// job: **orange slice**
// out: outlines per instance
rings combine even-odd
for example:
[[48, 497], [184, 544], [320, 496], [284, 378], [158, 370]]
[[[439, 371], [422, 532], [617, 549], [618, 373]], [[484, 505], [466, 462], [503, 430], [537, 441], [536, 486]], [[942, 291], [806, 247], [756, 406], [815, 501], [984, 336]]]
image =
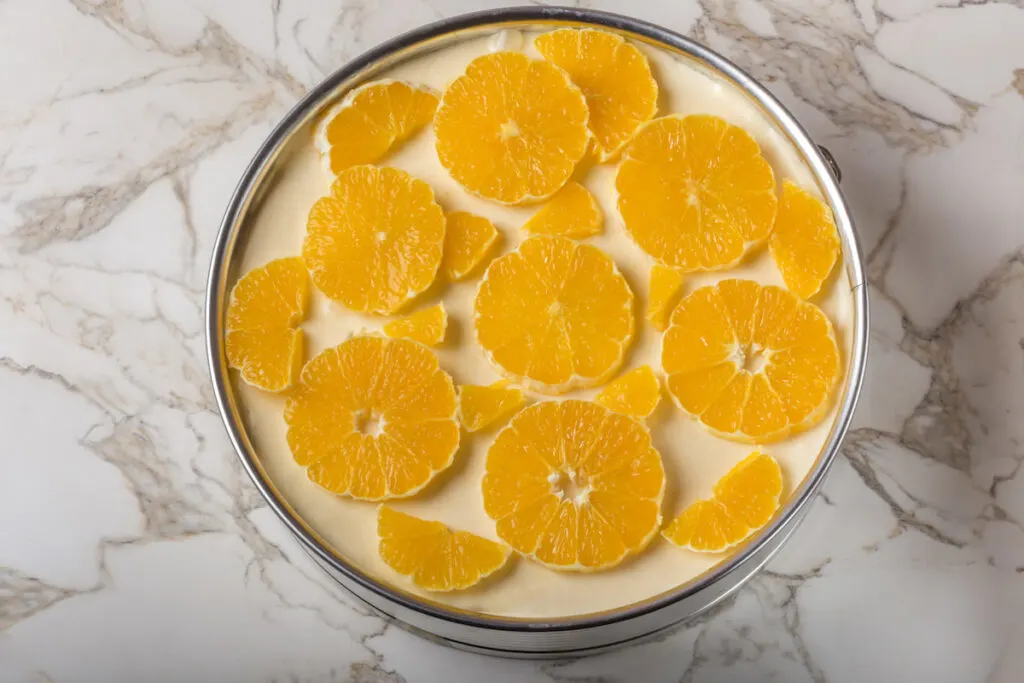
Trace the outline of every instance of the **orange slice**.
[[330, 195], [317, 200], [309, 215], [302, 253], [315, 285], [326, 295], [353, 310], [368, 313], [391, 314], [433, 282], [441, 260], [445, 229], [444, 216], [428, 184], [399, 169], [356, 166], [341, 171], [331, 186]]
[[551, 200], [539, 209], [524, 226], [525, 231], [532, 234], [559, 235], [576, 239], [581, 239], [600, 233], [603, 215], [594, 197], [585, 187], [574, 181], [570, 181], [553, 196]]
[[675, 309], [662, 343], [662, 364], [670, 393], [679, 406], [721, 436], [739, 441], [761, 443], [779, 439], [809, 426], [823, 417], [841, 372], [840, 357], [833, 326], [821, 310], [784, 289], [745, 280], [725, 280], [690, 293]]
[[754, 452], [724, 475], [715, 485], [712, 498], [698, 501], [687, 508], [662, 532], [666, 539], [678, 546], [699, 552], [720, 552], [736, 545], [767, 524], [779, 509], [782, 490], [782, 474], [778, 463], [770, 455]]
[[619, 211], [632, 238], [646, 252], [662, 263], [689, 271], [722, 269], [736, 264], [751, 246], [766, 239], [772, 230], [777, 208], [774, 173], [753, 138], [742, 129], [713, 115], [665, 116], [644, 125], [626, 149], [616, 177]]
[[438, 155], [441, 163], [458, 183], [471, 193], [506, 204], [515, 204], [543, 199], [551, 195], [565, 183], [586, 151], [589, 141], [587, 104], [580, 89], [571, 82], [563, 70], [549, 62], [532, 59], [518, 52], [498, 52], [477, 57], [468, 65], [465, 74], [457, 78], [444, 93], [435, 120]]
[[599, 160], [604, 161], [615, 155], [630, 138], [639, 126], [653, 117], [657, 109], [658, 87], [646, 58], [642, 52], [619, 36], [608, 32], [588, 29], [562, 29], [542, 34], [533, 42], [543, 57], [564, 69], [585, 94], [590, 114], [589, 126], [594, 136]]
[[459, 390], [459, 413], [462, 424], [468, 432], [475, 432], [490, 426], [519, 408], [526, 401], [523, 392], [519, 387], [508, 386], [506, 382], [498, 382], [488, 386], [472, 385], [462, 385]]
[[278, 259], [246, 273], [233, 288], [228, 308], [225, 338], [226, 353], [229, 366], [238, 370], [243, 381], [260, 389], [276, 392], [289, 388], [297, 376], [303, 360], [303, 332], [298, 326], [306, 315], [310, 293], [309, 276], [300, 259], [294, 257]]
[[840, 241], [831, 211], [823, 202], [787, 179], [783, 185], [782, 198], [770, 243], [771, 253], [787, 287], [803, 299], [809, 299], [817, 294], [839, 259]]
[[463, 279], [477, 268], [500, 241], [500, 233], [488, 219], [466, 212], [453, 212], [446, 215], [446, 224], [444, 252], [441, 268], [443, 274], [450, 280], [455, 281]]
[[655, 264], [651, 269], [649, 281], [648, 301], [646, 317], [657, 330], [663, 331], [668, 327], [670, 314], [676, 303], [682, 290], [684, 275], [677, 269], [659, 264]]
[[315, 130], [315, 144], [333, 175], [351, 166], [376, 163], [429, 123], [432, 119], [438, 102], [438, 97], [428, 89], [393, 80], [384, 80], [365, 84], [347, 94], [342, 102], [327, 112]]
[[490, 359], [501, 371], [538, 391], [557, 394], [578, 386], [591, 386], [601, 382], [617, 369], [633, 336], [632, 293], [611, 258], [596, 247], [561, 237], [539, 236], [528, 238], [515, 250], [493, 261], [487, 269], [475, 300], [475, 324], [478, 341]]
[[464, 531], [453, 531], [440, 522], [424, 520], [392, 509], [382, 505], [378, 512], [379, 555], [386, 564], [400, 574], [410, 576], [415, 585], [430, 591], [448, 591], [464, 589], [476, 584], [505, 565], [510, 555], [509, 549], [503, 545]]
[[416, 312], [404, 318], [392, 321], [384, 325], [383, 330], [388, 337], [395, 338], [407, 338], [431, 346], [435, 346], [443, 342], [447, 325], [447, 312], [441, 303]]
[[665, 476], [660, 455], [652, 445], [648, 429], [638, 421], [587, 401], [570, 400], [539, 402], [519, 412], [498, 435], [488, 451], [482, 486], [485, 512], [496, 521], [497, 535], [514, 549], [554, 569], [582, 571], [609, 569], [645, 547], [659, 528]]
[[601, 405], [613, 411], [640, 418], [646, 418], [654, 411], [660, 399], [660, 384], [652, 368], [648, 365], [643, 365], [624, 374], [613, 382], [607, 385], [594, 400]]
[[306, 468], [309, 479], [328, 491], [364, 500], [379, 500], [413, 495], [452, 463], [460, 440], [455, 389], [450, 376], [439, 367], [437, 358], [427, 347], [407, 339], [393, 340], [377, 336], [359, 336], [323, 351], [305, 365], [299, 382], [284, 405], [288, 444], [296, 462]]

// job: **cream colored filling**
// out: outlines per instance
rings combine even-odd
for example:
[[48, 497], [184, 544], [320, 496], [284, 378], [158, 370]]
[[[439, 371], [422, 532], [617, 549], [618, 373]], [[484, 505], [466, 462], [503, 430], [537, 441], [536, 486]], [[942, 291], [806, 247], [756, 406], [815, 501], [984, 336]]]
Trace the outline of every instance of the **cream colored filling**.
[[[556, 572], [519, 557], [508, 571], [467, 591], [433, 594], [420, 590], [386, 566], [377, 555], [376, 505], [338, 497], [313, 485], [293, 461], [287, 445], [282, 399], [235, 381], [249, 437], [271, 481], [300, 516], [343, 558], [386, 583], [455, 607], [488, 614], [532, 618], [568, 617], [624, 606], [674, 588], [709, 570], [725, 556], [697, 554], [674, 547], [658, 535], [646, 550], [613, 570], [586, 574]], [[643, 45], [661, 89], [659, 113], [711, 113], [743, 127], [757, 140], [781, 183], [785, 177], [814, 190], [813, 177], [797, 153], [749, 100], [731, 86], [716, 81], [666, 51]], [[317, 198], [327, 193], [330, 181], [307, 130], [294, 144], [294, 152], [280, 166], [257, 213], [251, 219], [237, 272], [244, 272], [271, 259], [300, 254], [307, 214]], [[666, 395], [649, 421], [655, 444], [664, 459], [668, 481], [663, 513], [667, 522], [695, 500], [709, 496], [714, 482], [753, 449], [715, 437], [672, 405]], [[484, 513], [480, 490], [486, 453], [495, 433], [465, 434], [455, 464], [412, 500], [395, 502], [398, 509], [497, 540], [493, 523]], [[660, 334], [643, 320], [651, 260], [627, 237], [615, 206], [614, 163], [590, 169], [582, 181], [595, 196], [605, 216], [604, 234], [587, 240], [611, 254], [636, 295], [637, 331], [622, 370], [648, 363], [659, 370]], [[503, 233], [502, 253], [514, 247], [524, 238], [519, 229], [537, 208], [506, 207], [468, 195], [448, 175], [435, 157], [433, 132], [425, 129], [385, 162], [429, 182], [445, 211], [470, 211], [490, 218]], [[457, 383], [490, 384], [501, 377], [473, 340], [472, 303], [480, 278], [472, 278], [410, 303], [408, 311], [443, 301], [449, 314], [448, 344], [438, 350], [441, 362]], [[534, 55], [531, 35], [505, 31], [448, 47], [393, 68], [385, 76], [442, 90], [474, 57], [496, 48], [525, 50]], [[357, 332], [379, 330], [387, 320], [353, 313], [315, 292], [310, 318], [303, 326], [307, 335], [307, 358]], [[836, 414], [834, 406], [815, 428], [766, 449], [781, 463], [788, 493], [795, 488], [817, 459]], [[848, 366], [853, 322], [853, 301], [847, 276], [841, 263], [818, 302], [833, 322]], [[686, 276], [685, 292], [726, 277], [751, 278], [767, 284], [783, 284], [766, 248], [759, 249], [738, 267], [725, 272]], [[566, 497], [585, 498], [587, 484], [566, 479], [552, 482]], [[567, 396], [592, 398], [600, 388], [572, 392]]]

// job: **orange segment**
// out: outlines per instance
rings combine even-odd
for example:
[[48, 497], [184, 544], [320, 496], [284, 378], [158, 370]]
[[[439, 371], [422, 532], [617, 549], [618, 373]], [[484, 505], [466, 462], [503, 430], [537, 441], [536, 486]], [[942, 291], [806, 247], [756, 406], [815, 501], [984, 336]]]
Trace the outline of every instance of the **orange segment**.
[[557, 570], [592, 571], [607, 569], [645, 548], [661, 523], [660, 507], [664, 492], [665, 478], [662, 462], [645, 426], [633, 418], [612, 412], [598, 404], [576, 400], [539, 402], [519, 412], [499, 434], [488, 451], [482, 487], [485, 511], [496, 523], [497, 534], [515, 550]]
[[489, 386], [471, 385], [462, 385], [459, 390], [459, 413], [462, 424], [468, 432], [475, 432], [490, 426], [522, 406], [525, 401], [524, 393], [519, 387], [508, 386], [506, 382], [498, 382]]
[[821, 201], [787, 179], [783, 185], [782, 197], [770, 244], [771, 253], [787, 287], [803, 299], [808, 299], [816, 295], [839, 259], [840, 241], [830, 209]]
[[755, 451], [734, 467], [715, 484], [712, 498], [698, 501], [686, 508], [663, 532], [664, 537], [676, 545], [698, 552], [720, 552], [736, 545], [767, 524], [779, 509], [783, 483], [781, 469], [773, 457]]
[[466, 212], [453, 212], [446, 215], [446, 225], [444, 251], [441, 267], [442, 273], [450, 280], [455, 281], [463, 279], [477, 268], [500, 241], [500, 233], [488, 219]]
[[717, 482], [713, 490], [715, 499], [725, 506], [732, 516], [742, 521], [753, 529], [761, 528], [769, 521], [778, 509], [783, 484], [781, 469], [777, 461], [769, 455], [758, 452], [754, 452], [734, 467], [721, 479]]
[[669, 317], [682, 290], [683, 280], [683, 274], [678, 269], [656, 263], [651, 269], [649, 281], [648, 301], [646, 317], [657, 330], [663, 331], [668, 327]]
[[704, 115], [679, 116], [673, 115], [654, 120], [642, 126], [626, 149], [616, 177], [619, 211], [632, 238], [646, 252], [662, 263], [689, 271], [715, 270], [729, 267], [737, 263], [751, 246], [766, 239], [772, 230], [777, 208], [774, 173], [753, 138], [742, 129], [714, 116]]
[[840, 356], [832, 324], [821, 310], [781, 288], [744, 280], [724, 280], [715, 285], [698, 289], [683, 299], [673, 313], [662, 343], [662, 365], [670, 392], [678, 406], [723, 437], [745, 442], [766, 443], [811, 426], [823, 416], [841, 373]]
[[684, 510], [663, 533], [666, 539], [678, 546], [698, 552], [721, 552], [745, 539], [750, 534], [750, 528], [733, 518], [722, 504], [714, 500], [702, 500], [694, 503]]
[[568, 72], [570, 77], [584, 92], [590, 113], [589, 125], [595, 139], [598, 156], [603, 162], [613, 156], [631, 137], [639, 125], [653, 117], [657, 109], [658, 87], [652, 75], [648, 61], [641, 51], [615, 34], [591, 29], [561, 29], [543, 34], [534, 41], [535, 46], [544, 57]]
[[559, 235], [575, 239], [581, 239], [600, 233], [603, 215], [593, 195], [583, 185], [571, 180], [553, 196], [551, 200], [539, 209], [523, 227], [526, 232], [532, 234]]
[[534, 60], [518, 52], [495, 52], [474, 59], [444, 93], [435, 120], [438, 158], [454, 179], [470, 193], [506, 204], [515, 204], [543, 199], [551, 195], [565, 183], [586, 151], [589, 140], [587, 104], [580, 89], [571, 82], [563, 70], [546, 61]]
[[309, 276], [300, 259], [292, 257], [275, 260], [244, 275], [232, 289], [228, 308], [225, 332], [225, 345], [229, 366], [238, 370], [243, 381], [258, 388], [275, 392], [290, 388], [302, 365], [304, 344], [302, 330], [297, 327], [306, 315], [310, 293]]
[[431, 346], [435, 346], [443, 342], [447, 325], [447, 313], [443, 305], [441, 303], [416, 312], [404, 318], [389, 322], [382, 327], [386, 336], [393, 338], [407, 338]]
[[382, 505], [378, 512], [379, 555], [386, 564], [400, 574], [410, 576], [414, 584], [424, 589], [434, 591], [447, 591], [464, 589], [476, 584], [505, 565], [511, 554], [506, 546], [464, 531], [453, 531], [440, 522], [424, 520], [392, 509]]
[[594, 246], [578, 243], [563, 237], [538, 236], [527, 239], [515, 250], [493, 261], [486, 271], [475, 301], [475, 323], [477, 339], [494, 364], [504, 373], [525, 383], [531, 388], [547, 393], [560, 393], [577, 386], [590, 386], [600, 383], [618, 367], [633, 336], [632, 292], [610, 257]]
[[646, 418], [654, 411], [660, 399], [660, 385], [654, 372], [649, 365], [644, 365], [626, 373], [605, 387], [596, 397], [596, 402], [613, 411], [640, 418]]
[[302, 255], [316, 285], [324, 294], [353, 310], [368, 313], [391, 314], [433, 282], [441, 260], [445, 229], [444, 216], [429, 185], [399, 169], [356, 166], [341, 171], [332, 185], [329, 195], [316, 201], [309, 215]]
[[368, 83], [348, 93], [344, 100], [325, 115], [315, 131], [315, 142], [331, 173], [336, 174], [351, 166], [375, 163], [425, 126], [432, 120], [439, 99], [428, 89], [393, 80], [385, 80]]
[[377, 336], [359, 336], [321, 352], [304, 366], [299, 382], [285, 405], [288, 444], [296, 462], [306, 468], [309, 479], [329, 491], [357, 499], [374, 500], [411, 496], [420, 490], [438, 473], [452, 464], [461, 434], [456, 417], [456, 396], [452, 380], [439, 366], [436, 356], [425, 346], [407, 339], [393, 340]]

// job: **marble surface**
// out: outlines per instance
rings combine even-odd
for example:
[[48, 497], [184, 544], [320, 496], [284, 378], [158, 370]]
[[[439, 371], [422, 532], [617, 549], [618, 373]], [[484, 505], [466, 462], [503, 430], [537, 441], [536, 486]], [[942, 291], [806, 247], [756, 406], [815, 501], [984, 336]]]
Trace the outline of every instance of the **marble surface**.
[[871, 365], [862, 403], [842, 456], [808, 520], [770, 567], [715, 613], [652, 643], [588, 660], [540, 663], [495, 660], [442, 649], [371, 616], [312, 566], [250, 486], [226, 440], [208, 385], [201, 320], [204, 280], [216, 227], [236, 178], [269, 128], [301, 94], [345, 60], [406, 28], [497, 2], [398, 0], [5, 0], [0, 3], [0, 473], [0, 682], [243, 681], [386, 683], [433, 681], [709, 682], [1012, 681], [994, 672], [1003, 652], [1019, 653], [1024, 577], [1024, 3], [969, 0], [640, 0], [594, 4], [654, 21], [711, 45], [767, 84], [837, 156], [867, 256], [873, 308]]

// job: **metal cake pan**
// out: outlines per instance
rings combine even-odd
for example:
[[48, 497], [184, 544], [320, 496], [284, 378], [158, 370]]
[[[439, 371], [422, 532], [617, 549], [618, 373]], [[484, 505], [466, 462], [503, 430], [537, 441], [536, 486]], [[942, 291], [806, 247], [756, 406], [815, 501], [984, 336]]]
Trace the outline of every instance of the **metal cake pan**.
[[[216, 240], [209, 276], [206, 306], [207, 350], [215, 395], [228, 435], [246, 471], [268, 504], [314, 560], [337, 581], [373, 609], [416, 633], [455, 647], [504, 656], [541, 658], [595, 653], [641, 639], [698, 616], [740, 588], [774, 555], [801, 521], [838, 452], [859, 396], [867, 358], [868, 306], [861, 252], [850, 213], [840, 190], [838, 168], [828, 152], [819, 148], [795, 119], [762, 85], [720, 55], [682, 36], [651, 23], [609, 13], [572, 8], [524, 7], [472, 13], [433, 23], [390, 40], [346, 64], [313, 88], [280, 122], [259, 149], [242, 176], [228, 206]], [[670, 591], [624, 607], [578, 617], [542, 621], [491, 616], [463, 611], [418, 597], [375, 579], [333, 552], [278, 494], [264, 472], [244, 429], [224, 354], [224, 319], [236, 248], [246, 228], [246, 216], [256, 208], [286, 146], [340, 95], [395, 64], [459, 40], [507, 28], [536, 29], [558, 26], [596, 27], [617, 32], [628, 38], [673, 52], [742, 89], [800, 153], [832, 209], [842, 241], [844, 260], [855, 306], [850, 361], [838, 398], [840, 408], [821, 454], [774, 521], [712, 570]]]

